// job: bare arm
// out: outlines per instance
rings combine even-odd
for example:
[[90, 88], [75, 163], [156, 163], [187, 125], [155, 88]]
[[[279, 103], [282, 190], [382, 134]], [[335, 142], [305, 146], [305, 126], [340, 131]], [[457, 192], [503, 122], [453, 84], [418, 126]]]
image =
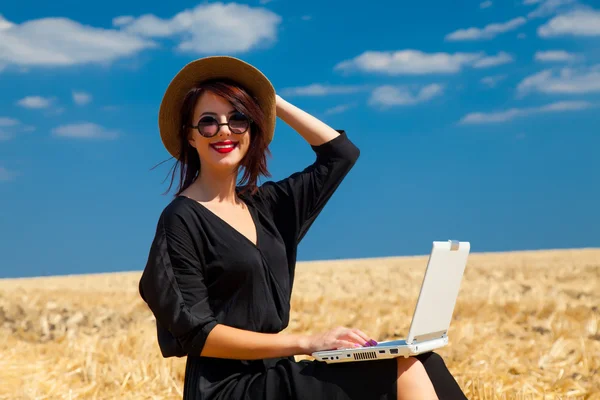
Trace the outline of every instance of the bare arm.
[[218, 324], [211, 331], [207, 339], [201, 354], [202, 356], [218, 358], [241, 359], [246, 360], [292, 356], [293, 355], [306, 353], [306, 341], [302, 335], [285, 334], [281, 333], [277, 334], [267, 334], [244, 330], [220, 324]]
[[351, 329], [343, 327], [338, 327], [326, 332], [310, 335], [279, 333], [274, 334], [260, 333], [235, 328], [220, 324], [218, 324], [210, 331], [200, 356], [208, 357], [249, 360], [269, 358], [286, 357], [296, 355], [308, 355], [315, 351], [342, 348], [369, 346], [377, 343], [363, 332], [357, 329]]
[[311, 145], [320, 145], [333, 139], [339, 135], [337, 131], [315, 117], [276, 95], [276, 102], [277, 116], [295, 130]]

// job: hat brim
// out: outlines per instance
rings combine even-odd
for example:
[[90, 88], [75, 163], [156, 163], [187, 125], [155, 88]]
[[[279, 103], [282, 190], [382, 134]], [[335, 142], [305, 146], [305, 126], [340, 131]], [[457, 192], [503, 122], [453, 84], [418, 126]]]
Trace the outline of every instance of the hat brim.
[[172, 156], [179, 159], [180, 143], [179, 131], [182, 124], [180, 117], [181, 109], [186, 93], [199, 83], [211, 79], [226, 78], [236, 82], [246, 89], [257, 102], [265, 114], [265, 132], [267, 144], [271, 142], [274, 134], [276, 118], [276, 95], [274, 87], [262, 72], [253, 66], [239, 59], [228, 56], [212, 56], [193, 61], [184, 66], [175, 76], [168, 86], [162, 99], [159, 111], [159, 129], [163, 145]]

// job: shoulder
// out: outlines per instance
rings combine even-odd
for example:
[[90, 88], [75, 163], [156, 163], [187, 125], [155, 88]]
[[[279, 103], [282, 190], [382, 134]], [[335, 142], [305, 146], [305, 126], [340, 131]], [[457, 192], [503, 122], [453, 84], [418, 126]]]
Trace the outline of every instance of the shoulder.
[[184, 228], [189, 231], [194, 226], [198, 225], [198, 216], [193, 203], [193, 200], [182, 196], [175, 197], [164, 207], [159, 216], [158, 224], [158, 228], [170, 230], [174, 228]]
[[170, 221], [178, 218], [190, 213], [190, 205], [185, 197], [177, 196], [172, 199], [162, 210], [160, 214], [160, 220]]

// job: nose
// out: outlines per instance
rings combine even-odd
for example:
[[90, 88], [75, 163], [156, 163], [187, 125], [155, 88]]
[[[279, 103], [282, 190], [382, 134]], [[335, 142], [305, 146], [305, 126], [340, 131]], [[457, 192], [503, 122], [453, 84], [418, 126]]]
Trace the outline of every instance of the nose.
[[219, 136], [224, 137], [229, 136], [231, 135], [231, 131], [230, 131], [228, 126], [226, 125], [222, 125], [219, 131]]
[[219, 123], [219, 136], [227, 136], [231, 135], [231, 132], [228, 125], [228, 120], [227, 122], [226, 118], [222, 118], [224, 119]]

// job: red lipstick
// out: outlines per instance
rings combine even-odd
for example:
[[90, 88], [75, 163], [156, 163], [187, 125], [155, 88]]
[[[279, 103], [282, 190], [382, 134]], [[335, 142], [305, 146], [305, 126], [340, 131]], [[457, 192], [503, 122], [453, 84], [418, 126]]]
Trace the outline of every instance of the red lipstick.
[[211, 147], [218, 152], [222, 154], [231, 152], [231, 151], [237, 147], [238, 143], [230, 140], [226, 140], [226, 141], [215, 142], [210, 144]]

